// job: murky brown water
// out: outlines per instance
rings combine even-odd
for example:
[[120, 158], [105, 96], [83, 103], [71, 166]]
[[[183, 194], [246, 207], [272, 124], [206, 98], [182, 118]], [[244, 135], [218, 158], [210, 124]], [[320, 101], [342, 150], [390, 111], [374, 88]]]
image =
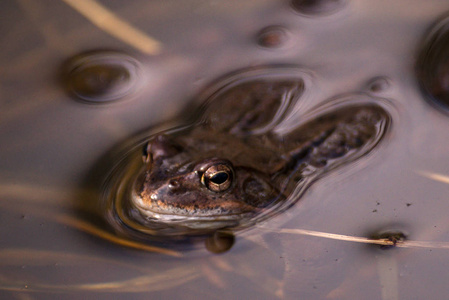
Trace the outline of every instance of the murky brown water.
[[[446, 149], [449, 138], [449, 117], [438, 100], [446, 101], [445, 67], [438, 69], [443, 79], [433, 86], [431, 78], [418, 85], [415, 64], [433, 26], [449, 12], [448, 1], [318, 1], [320, 7], [313, 7], [310, 1], [193, 1], [114, 1], [104, 2], [78, 1], [97, 13], [93, 17], [68, 0], [47, 5], [29, 0], [2, 2], [0, 73], [0, 132], [2, 144], [0, 166], [0, 290], [1, 298], [24, 299], [77, 299], [81, 298], [110, 299], [111, 295], [136, 299], [152, 297], [216, 298], [359, 299], [442, 299], [446, 297], [449, 248], [446, 212], [449, 208]], [[296, 64], [309, 88], [278, 129], [285, 130], [301, 122], [298, 118], [308, 108], [354, 93], [365, 93], [388, 100], [392, 105], [392, 127], [386, 139], [364, 158], [332, 172], [308, 189], [297, 204], [290, 209], [239, 235], [230, 251], [220, 255], [211, 254], [201, 246], [192, 251], [154, 253], [155, 249], [133, 244], [124, 247], [110, 241], [113, 237], [89, 215], [89, 207], [98, 195], [94, 188], [108, 168], [100, 163], [118, 145], [146, 129], [163, 130], [179, 123], [179, 116], [198, 101], [191, 100], [217, 78], [240, 69], [267, 64]], [[105, 78], [106, 82], [120, 82], [119, 89], [94, 91], [88, 87], [81, 90], [90, 97], [102, 96], [100, 105], [77, 100], [65, 90], [61, 76], [69, 58], [93, 50], [113, 50], [127, 55], [141, 64], [131, 76], [113, 64], [114, 76]], [[399, 247], [383, 251], [355, 237], [389, 237], [393, 240], [396, 235]], [[93, 24], [105, 9], [115, 13], [122, 23], [111, 17], [97, 27]], [[430, 51], [430, 71], [443, 54]], [[423, 95], [423, 91], [430, 91], [435, 99]], [[135, 34], [137, 27], [145, 37]]]

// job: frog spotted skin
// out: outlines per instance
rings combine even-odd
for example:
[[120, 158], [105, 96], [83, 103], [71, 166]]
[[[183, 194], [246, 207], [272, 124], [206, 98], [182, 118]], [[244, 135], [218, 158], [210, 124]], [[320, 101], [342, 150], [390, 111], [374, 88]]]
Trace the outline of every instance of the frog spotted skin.
[[189, 128], [170, 134], [164, 133], [153, 136], [143, 148], [144, 167], [133, 184], [131, 201], [133, 206], [147, 221], [182, 224], [188, 227], [215, 229], [235, 226], [277, 207], [285, 207], [291, 193], [300, 185], [308, 185], [336, 167], [356, 160], [371, 150], [379, 141], [388, 127], [390, 118], [385, 109], [374, 101], [343, 101], [331, 108], [316, 108], [316, 113], [289, 132], [279, 135], [274, 130], [301, 97], [305, 85], [299, 79], [254, 79], [226, 88], [213, 96], [203, 109], [200, 119]]

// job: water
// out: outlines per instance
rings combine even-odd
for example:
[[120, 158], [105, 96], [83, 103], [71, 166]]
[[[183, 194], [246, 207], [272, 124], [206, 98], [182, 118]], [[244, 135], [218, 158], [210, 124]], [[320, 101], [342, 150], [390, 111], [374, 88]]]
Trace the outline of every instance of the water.
[[[284, 298], [385, 299], [444, 299], [446, 294], [447, 248], [447, 173], [446, 155], [449, 119], [443, 109], [430, 104], [416, 78], [416, 61], [432, 26], [449, 11], [448, 1], [340, 1], [341, 6], [316, 14], [297, 12], [288, 1], [137, 1], [133, 2], [113, 1], [103, 4], [121, 18], [159, 42], [159, 47], [139, 46], [100, 29], [63, 1], [48, 6], [32, 1], [3, 2], [0, 86], [2, 109], [0, 117], [1, 150], [0, 275], [1, 296], [5, 298], [35, 299], [128, 297], [134, 299], [145, 299], [149, 297], [222, 298], [253, 296], [264, 299]], [[95, 199], [95, 193], [86, 186], [86, 179], [101, 180], [102, 168], [98, 170], [98, 178], [89, 178], [93, 167], [115, 146], [147, 128], [164, 130], [180, 122], [175, 117], [190, 107], [196, 95], [217, 78], [239, 69], [272, 63], [298, 65], [310, 75], [311, 88], [306, 101], [286, 116], [285, 127], [298, 123], [297, 112], [348, 93], [366, 92], [374, 96], [389, 99], [395, 107], [391, 132], [379, 147], [358, 163], [338, 169], [309, 188], [299, 203], [284, 213], [237, 237], [232, 250], [217, 256], [202, 248], [188, 253], [155, 253], [117, 245], [107, 240], [109, 236], [98, 237], [97, 226], [90, 227], [82, 222], [86, 199]], [[66, 59], [98, 48], [123, 52], [140, 62], [146, 83], [131, 96], [102, 105], [88, 105], [71, 98], [61, 85], [60, 72]], [[354, 241], [343, 241], [329, 235], [319, 237], [307, 235], [305, 230], [357, 237], [369, 237], [386, 232], [402, 232], [412, 246], [383, 250]], [[260, 43], [260, 34], [264, 28], [282, 28], [283, 36]], [[282, 228], [304, 230], [279, 233]]]

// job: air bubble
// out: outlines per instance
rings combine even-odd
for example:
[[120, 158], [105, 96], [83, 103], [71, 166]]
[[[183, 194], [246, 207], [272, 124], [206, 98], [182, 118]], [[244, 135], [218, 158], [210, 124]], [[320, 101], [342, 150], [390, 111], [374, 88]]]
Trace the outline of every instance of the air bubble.
[[369, 91], [373, 93], [378, 93], [386, 91], [390, 86], [390, 80], [386, 77], [378, 76], [380, 77], [376, 77], [370, 80], [367, 85]]
[[207, 250], [213, 253], [217, 254], [226, 252], [230, 250], [234, 244], [235, 240], [235, 236], [231, 233], [222, 231], [218, 231], [206, 239], [205, 244]]
[[257, 38], [257, 43], [261, 46], [267, 48], [277, 48], [283, 46], [288, 40], [289, 39], [287, 29], [281, 26], [269, 26], [264, 28], [258, 33]]
[[75, 56], [67, 61], [63, 68], [63, 74], [64, 84], [69, 94], [73, 95], [78, 99], [92, 103], [102, 103], [119, 100], [131, 94], [136, 91], [138, 79], [141, 75], [140, 63], [133, 58], [123, 53], [108, 51], [95, 51]]

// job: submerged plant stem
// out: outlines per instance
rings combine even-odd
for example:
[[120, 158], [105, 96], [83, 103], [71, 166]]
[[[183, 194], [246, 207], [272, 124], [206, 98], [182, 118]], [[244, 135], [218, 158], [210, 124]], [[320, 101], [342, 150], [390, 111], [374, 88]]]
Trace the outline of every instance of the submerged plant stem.
[[133, 27], [127, 22], [121, 19], [105, 7], [93, 0], [62, 0], [67, 4], [84, 16], [95, 25], [109, 34], [135, 48], [146, 54], [153, 55], [159, 54], [161, 50], [161, 44], [138, 29]]
[[419, 171], [414, 171], [418, 174], [430, 179], [448, 184], [449, 184], [449, 175], [446, 175], [432, 172], [417, 170]]
[[444, 249], [449, 249], [449, 242], [418, 241], [413, 241], [409, 240], [403, 241], [395, 241], [385, 238], [379, 239], [375, 239], [363, 237], [352, 236], [322, 232], [309, 230], [299, 229], [272, 229], [265, 227], [259, 226], [258, 228], [269, 231], [285, 234], [291, 234], [312, 236], [319, 237], [336, 240], [369, 244], [384, 246], [393, 246], [403, 248], [421, 248]]

